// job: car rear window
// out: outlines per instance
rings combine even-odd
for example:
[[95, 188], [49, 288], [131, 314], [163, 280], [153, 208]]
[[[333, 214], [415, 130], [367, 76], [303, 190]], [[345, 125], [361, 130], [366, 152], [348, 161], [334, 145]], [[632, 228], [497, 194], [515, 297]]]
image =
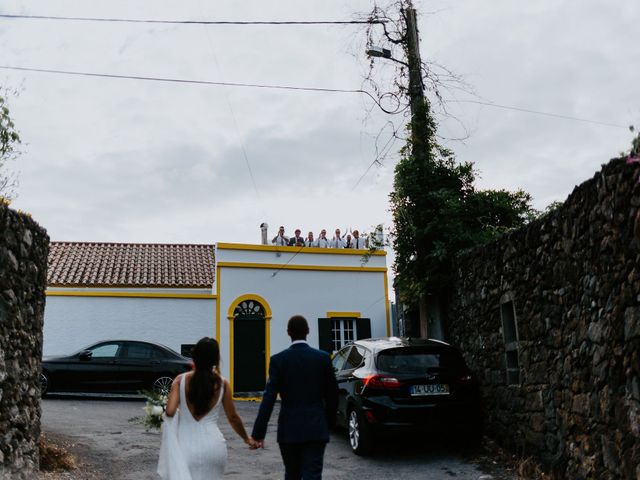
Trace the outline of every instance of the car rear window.
[[430, 350], [410, 348], [384, 350], [378, 354], [376, 365], [379, 371], [387, 373], [423, 373], [426, 371], [443, 370], [462, 370], [466, 368], [463, 359], [456, 351], [448, 350]]

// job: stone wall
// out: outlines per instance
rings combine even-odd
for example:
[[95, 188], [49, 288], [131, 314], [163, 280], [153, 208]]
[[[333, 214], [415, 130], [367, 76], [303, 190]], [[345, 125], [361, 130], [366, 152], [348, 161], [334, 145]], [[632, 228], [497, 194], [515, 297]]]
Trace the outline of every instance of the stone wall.
[[[488, 434], [521, 455], [537, 457], [557, 478], [578, 479], [640, 479], [640, 204], [639, 165], [613, 160], [590, 180], [577, 187], [560, 208], [522, 229], [513, 232], [485, 246], [464, 253], [458, 259], [456, 282], [448, 313], [449, 341], [461, 347], [470, 366], [479, 374], [483, 387]], [[510, 310], [515, 314], [516, 331], [503, 330], [503, 321], [509, 322]], [[509, 385], [506, 369], [507, 362], [514, 372]]]
[[43, 319], [45, 302], [46, 274], [49, 239], [45, 231], [27, 215], [15, 212], [0, 202], [0, 479], [11, 478], [34, 478], [33, 471], [37, 470], [39, 462], [38, 444], [40, 431], [40, 386], [39, 379], [41, 364]]

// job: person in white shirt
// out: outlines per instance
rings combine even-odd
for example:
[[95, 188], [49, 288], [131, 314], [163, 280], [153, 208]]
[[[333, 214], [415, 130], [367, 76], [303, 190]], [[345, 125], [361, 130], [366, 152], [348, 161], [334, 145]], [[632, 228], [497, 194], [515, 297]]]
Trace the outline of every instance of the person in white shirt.
[[304, 243], [306, 247], [317, 247], [318, 245], [317, 241], [314, 239], [314, 235], [312, 231], [310, 231], [309, 233], [308, 231], [308, 236]]
[[283, 234], [286, 232], [284, 226], [280, 226], [278, 234], [272, 239], [272, 243], [276, 245], [277, 246], [287, 246], [289, 243], [289, 238]]
[[367, 239], [365, 238], [360, 237], [359, 232], [358, 230], [354, 230], [353, 233], [353, 238], [351, 242], [351, 247], [349, 248], [358, 249], [364, 249], [368, 248], [367, 243], [368, 245]]
[[332, 240], [330, 244], [330, 248], [345, 248], [345, 240], [339, 235], [341, 234], [340, 229], [336, 229], [334, 238]]
[[320, 248], [328, 248], [330, 243], [328, 239], [326, 237], [326, 231], [327, 230], [323, 229], [322, 230], [319, 237], [317, 241], [317, 245], [316, 246]]

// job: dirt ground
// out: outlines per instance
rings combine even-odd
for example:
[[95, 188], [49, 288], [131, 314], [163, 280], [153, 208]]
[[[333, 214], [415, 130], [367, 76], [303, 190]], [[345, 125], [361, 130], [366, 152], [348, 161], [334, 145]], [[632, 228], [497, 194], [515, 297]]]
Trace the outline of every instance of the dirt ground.
[[[142, 414], [143, 402], [132, 400], [113, 400], [82, 398], [47, 398], [43, 402], [42, 430], [50, 441], [63, 447], [75, 456], [79, 468], [66, 472], [41, 472], [38, 480], [100, 480], [105, 479], [136, 480], [159, 479], [156, 470], [160, 439], [160, 432], [148, 432], [140, 425], [128, 420]], [[388, 479], [473, 480], [485, 479], [512, 480], [516, 478], [512, 467], [480, 452], [471, 453], [462, 451], [454, 445], [444, 444], [436, 439], [411, 439], [382, 442], [372, 457], [358, 457], [351, 452], [344, 432], [338, 431], [333, 434], [325, 455], [324, 479], [344, 480], [356, 478]], [[277, 414], [276, 410], [271, 420], [264, 450], [250, 451], [231, 429], [223, 415], [220, 419], [220, 427], [227, 440], [228, 458], [225, 478], [241, 480], [283, 480], [283, 469], [275, 437]], [[236, 402], [239, 412], [249, 430], [257, 413], [258, 404], [254, 402]]]

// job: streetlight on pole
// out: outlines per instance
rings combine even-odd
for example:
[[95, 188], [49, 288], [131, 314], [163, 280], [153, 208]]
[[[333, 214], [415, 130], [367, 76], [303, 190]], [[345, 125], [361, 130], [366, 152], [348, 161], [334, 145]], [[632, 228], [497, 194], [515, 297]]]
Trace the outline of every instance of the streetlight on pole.
[[369, 56], [374, 57], [380, 57], [394, 60], [396, 60], [391, 57], [391, 50], [382, 47], [376, 46], [371, 46], [366, 50], [366, 54]]
[[388, 59], [404, 65], [408, 67], [409, 77], [408, 93], [411, 112], [411, 149], [413, 157], [422, 162], [427, 162], [429, 150], [427, 141], [434, 133], [435, 128], [428, 115], [428, 104], [424, 94], [424, 85], [422, 79], [422, 67], [419, 49], [419, 41], [416, 10], [412, 8], [407, 8], [403, 11], [406, 24], [405, 46], [408, 58], [406, 62], [393, 58], [389, 49], [377, 46], [371, 46], [365, 51], [368, 56]]

